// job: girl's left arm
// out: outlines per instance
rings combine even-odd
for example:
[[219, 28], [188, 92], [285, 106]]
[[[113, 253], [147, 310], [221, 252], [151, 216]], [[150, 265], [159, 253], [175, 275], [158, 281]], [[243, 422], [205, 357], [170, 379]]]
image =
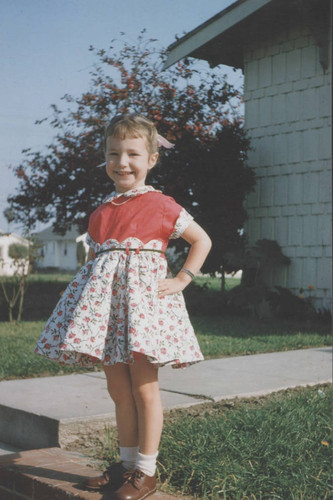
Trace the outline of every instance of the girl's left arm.
[[[184, 268], [188, 270], [195, 275], [198, 273], [204, 262], [211, 248], [212, 243], [206, 232], [196, 223], [196, 222], [192, 222], [183, 233], [181, 237], [191, 245], [187, 258], [184, 264]], [[193, 279], [186, 273], [180, 270], [175, 277], [171, 279], [164, 279], [159, 281], [158, 293], [160, 297], [182, 291]]]

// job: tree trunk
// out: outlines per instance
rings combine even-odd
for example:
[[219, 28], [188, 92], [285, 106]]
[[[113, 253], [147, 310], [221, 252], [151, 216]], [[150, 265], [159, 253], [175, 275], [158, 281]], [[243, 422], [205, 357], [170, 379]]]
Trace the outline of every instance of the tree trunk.
[[13, 321], [13, 307], [9, 304], [8, 312], [9, 314], [9, 320], [11, 324]]
[[20, 294], [18, 312], [17, 317], [17, 321], [21, 321], [21, 319], [23, 308], [23, 304], [25, 292], [25, 280], [23, 279], [20, 284]]
[[226, 281], [225, 279], [224, 266], [221, 266], [221, 293], [224, 294], [225, 292]]

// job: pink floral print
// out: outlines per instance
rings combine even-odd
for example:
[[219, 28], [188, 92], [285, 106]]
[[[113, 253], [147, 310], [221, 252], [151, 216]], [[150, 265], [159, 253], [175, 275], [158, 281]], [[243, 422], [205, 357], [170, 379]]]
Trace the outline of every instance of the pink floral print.
[[[165, 215], [154, 219], [156, 226], [150, 224], [149, 228], [152, 232], [161, 235], [161, 227], [170, 228], [168, 235], [143, 243], [138, 236], [140, 229], [140, 208], [144, 202], [144, 197], [138, 195], [155, 192], [151, 186], [144, 186], [122, 194], [113, 193], [103, 201], [110, 203], [119, 196], [136, 198], [138, 219], [138, 234], [120, 240], [110, 236], [102, 243], [94, 241], [88, 233], [87, 242], [97, 254], [96, 258], [86, 263], [76, 275], [63, 294], [48, 321], [35, 349], [36, 353], [61, 363], [89, 366], [101, 362], [106, 365], [118, 363], [133, 363], [136, 352], [145, 354], [150, 362], [158, 366], [171, 365], [175, 368], [183, 367], [204, 359], [187, 313], [182, 292], [158, 298], [158, 281], [168, 275], [165, 254], [157, 252], [165, 249], [169, 238], [178, 238], [194, 219], [170, 198], [158, 194], [158, 203], [165, 203], [164, 214], [178, 213], [177, 220], [166, 225]], [[127, 228], [128, 216], [126, 220], [121, 219], [122, 224]], [[113, 206], [114, 211], [119, 209]]]
[[[143, 246], [138, 238], [129, 238], [121, 243], [115, 240], [108, 240], [101, 247], [89, 239], [89, 244], [99, 250], [115, 247], [125, 251], [107, 251], [98, 255], [96, 259], [89, 261], [79, 272], [67, 288], [47, 323], [43, 334], [34, 352], [63, 363], [90, 366], [98, 361], [107, 365], [119, 362], [133, 363], [133, 351], [145, 354], [150, 362], [160, 366], [171, 364], [176, 368], [185, 366], [203, 359], [199, 346], [187, 313], [183, 297], [181, 292], [158, 299], [157, 288], [158, 280], [167, 275], [167, 263], [163, 254], [148, 251], [140, 252], [142, 248], [147, 249], [160, 250], [162, 243], [154, 240]], [[139, 250], [126, 252], [126, 247]]]

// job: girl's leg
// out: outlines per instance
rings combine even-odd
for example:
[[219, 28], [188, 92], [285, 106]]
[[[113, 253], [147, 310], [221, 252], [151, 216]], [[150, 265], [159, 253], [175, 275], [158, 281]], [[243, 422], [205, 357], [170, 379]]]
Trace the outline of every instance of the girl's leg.
[[133, 447], [139, 444], [139, 451], [135, 471], [124, 477], [125, 481], [113, 495], [116, 500], [141, 500], [156, 490], [156, 479], [155, 475], [157, 452], [161, 436], [163, 421], [163, 414], [158, 383], [158, 369], [148, 362], [145, 355], [136, 355], [133, 365], [116, 365], [109, 367], [104, 367], [108, 383], [109, 392], [116, 405], [118, 431], [121, 446]]
[[118, 363], [110, 366], [103, 366], [106, 375], [108, 391], [115, 404], [116, 410], [116, 416], [120, 448], [120, 457], [121, 463], [111, 464], [110, 468], [101, 476], [90, 478], [85, 481], [85, 488], [92, 490], [97, 490], [103, 487], [110, 487], [116, 489], [122, 486], [125, 480], [124, 473], [127, 470], [134, 469], [136, 464], [138, 449], [138, 434], [137, 413], [135, 401], [133, 397], [132, 390], [131, 379], [128, 365], [122, 363]]
[[119, 443], [121, 447], [134, 447], [138, 446], [138, 418], [135, 401], [132, 392], [132, 385], [130, 373], [128, 365], [122, 363], [118, 363], [114, 365], [103, 366], [107, 381], [108, 392], [115, 404]]
[[160, 395], [158, 380], [158, 368], [148, 362], [145, 355], [136, 355], [136, 360], [129, 368], [133, 395], [136, 405], [138, 420], [139, 449], [141, 454], [148, 455], [153, 455], [157, 453], [161, 436], [163, 424], [163, 412]]

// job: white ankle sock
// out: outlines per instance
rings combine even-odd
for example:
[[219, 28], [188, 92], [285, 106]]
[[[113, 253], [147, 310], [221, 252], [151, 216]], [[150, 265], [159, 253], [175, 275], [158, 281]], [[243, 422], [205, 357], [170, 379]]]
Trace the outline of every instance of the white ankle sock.
[[137, 457], [139, 448], [137, 447], [123, 447], [119, 446], [120, 459], [122, 462], [123, 467], [128, 470], [134, 470], [136, 466]]
[[146, 455], [139, 452], [138, 453], [137, 455], [136, 468], [140, 470], [145, 474], [149, 476], [154, 476], [154, 475], [156, 471], [156, 461], [158, 454], [158, 452], [152, 455]]

